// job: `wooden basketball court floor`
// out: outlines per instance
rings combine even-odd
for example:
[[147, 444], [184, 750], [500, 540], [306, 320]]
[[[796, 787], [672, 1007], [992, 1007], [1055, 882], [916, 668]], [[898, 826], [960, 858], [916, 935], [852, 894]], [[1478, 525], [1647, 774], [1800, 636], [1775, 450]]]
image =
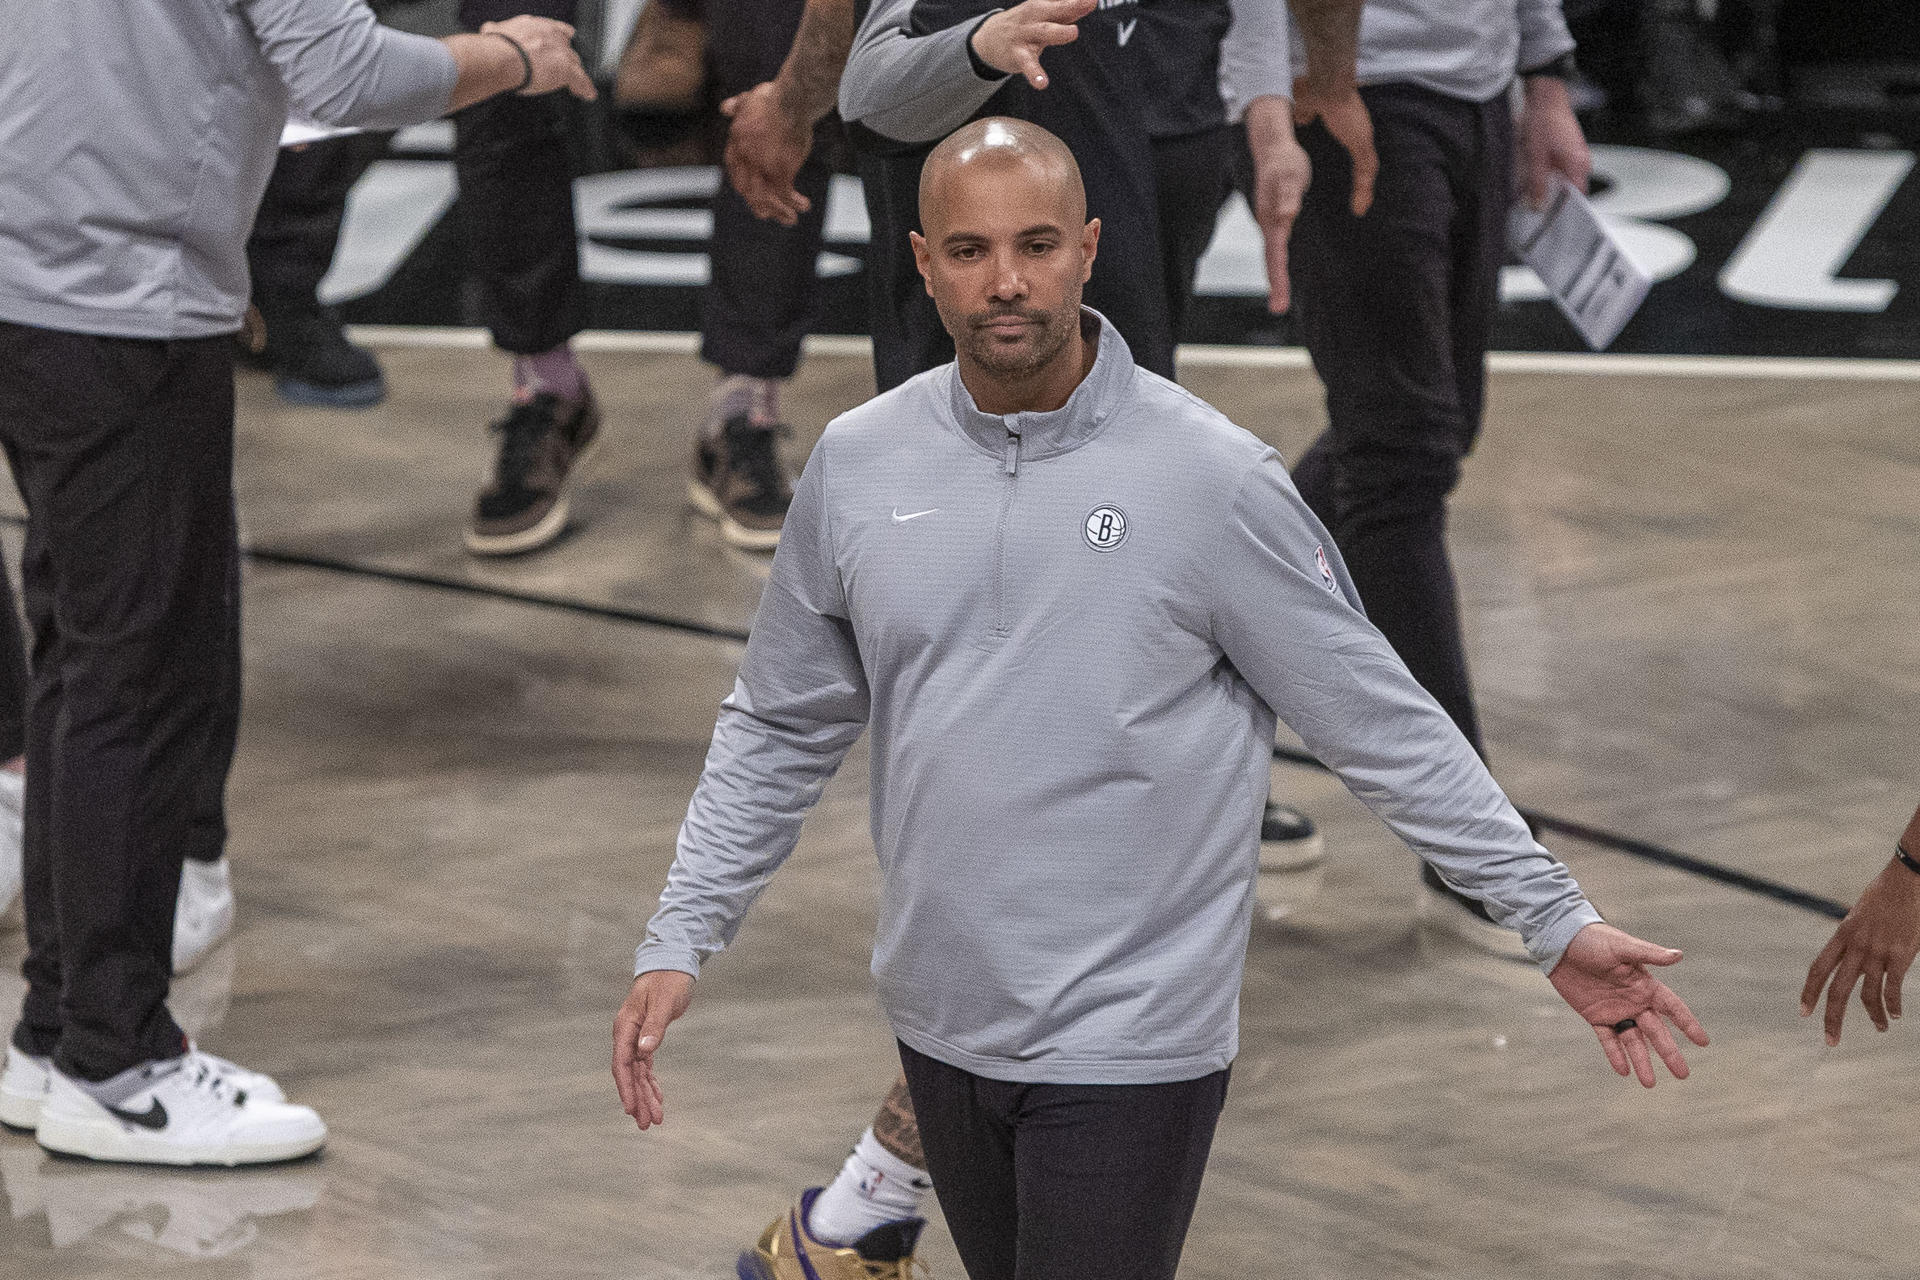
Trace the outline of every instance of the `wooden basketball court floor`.
[[[500, 407], [504, 362], [477, 347], [384, 346], [391, 399], [363, 414], [286, 408], [256, 376], [241, 379], [239, 499], [255, 559], [246, 577], [247, 711], [230, 797], [240, 920], [235, 939], [175, 992], [180, 1015], [210, 1048], [273, 1073], [333, 1129], [321, 1158], [272, 1171], [175, 1173], [56, 1162], [22, 1136], [0, 1137], [0, 1277], [716, 1277], [801, 1187], [832, 1175], [895, 1068], [866, 970], [874, 901], [863, 748], [854, 753], [731, 951], [712, 965], [663, 1052], [669, 1123], [642, 1135], [620, 1114], [607, 1071], [608, 1028], [734, 663], [766, 569], [684, 508], [684, 456], [710, 377], [683, 346], [643, 342], [586, 356], [607, 407], [606, 447], [564, 543], [522, 560], [476, 563], [459, 550], [459, 526], [489, 453], [481, 424]], [[1672, 980], [1714, 1034], [1688, 1081], [1647, 1092], [1610, 1074], [1592, 1038], [1533, 970], [1470, 952], [1415, 923], [1415, 861], [1327, 777], [1277, 764], [1276, 786], [1326, 828], [1330, 859], [1320, 893], [1250, 939], [1241, 1055], [1182, 1272], [1187, 1277], [1657, 1278], [1912, 1277], [1920, 1271], [1920, 1025], [1877, 1036], [1856, 1006], [1838, 1050], [1794, 1014], [1797, 985], [1832, 923], [1810, 910], [1577, 839], [1551, 841], [1614, 922], [1688, 952]], [[1496, 771], [1523, 805], [1847, 903], [1886, 858], [1920, 791], [1920, 381], [1896, 367], [1862, 379], [1718, 365], [1570, 371], [1497, 371], [1487, 431], [1454, 507], [1454, 546]], [[1189, 385], [1294, 456], [1321, 420], [1311, 373], [1264, 357], [1187, 362]], [[789, 405], [804, 450], [830, 415], [868, 394], [865, 358], [831, 342], [808, 360]], [[963, 1275], [937, 1223], [922, 1252], [937, 1280]], [[556, 606], [435, 587], [409, 577], [550, 598]], [[17, 971], [18, 932], [0, 935], [0, 967]], [[301, 557], [396, 575], [315, 568]]]

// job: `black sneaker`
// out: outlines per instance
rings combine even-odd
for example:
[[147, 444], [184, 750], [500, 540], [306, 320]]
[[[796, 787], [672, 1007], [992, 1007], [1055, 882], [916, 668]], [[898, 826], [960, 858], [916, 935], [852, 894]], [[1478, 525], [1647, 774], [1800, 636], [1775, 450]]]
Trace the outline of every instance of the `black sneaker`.
[[732, 545], [756, 551], [776, 549], [793, 494], [792, 479], [779, 455], [778, 440], [792, 433], [785, 425], [758, 426], [745, 414], [727, 419], [719, 440], [709, 442], [704, 436], [697, 442], [687, 494], [696, 510], [719, 522], [722, 535]]
[[275, 392], [285, 401], [298, 405], [341, 408], [363, 408], [379, 404], [387, 395], [382, 370], [370, 352], [350, 342], [334, 309], [317, 306], [308, 309], [270, 310], [263, 313], [264, 334], [257, 351], [257, 362], [273, 372]]
[[1481, 951], [1504, 958], [1525, 961], [1530, 960], [1520, 933], [1495, 923], [1483, 903], [1454, 889], [1443, 880], [1431, 865], [1422, 862], [1419, 916], [1426, 923]]
[[507, 415], [489, 428], [501, 437], [492, 484], [477, 495], [473, 515], [462, 538], [468, 551], [478, 555], [511, 555], [533, 550], [551, 543], [565, 528], [569, 513], [568, 489], [598, 441], [600, 412], [590, 389], [578, 404], [543, 391], [526, 402], [515, 402]]

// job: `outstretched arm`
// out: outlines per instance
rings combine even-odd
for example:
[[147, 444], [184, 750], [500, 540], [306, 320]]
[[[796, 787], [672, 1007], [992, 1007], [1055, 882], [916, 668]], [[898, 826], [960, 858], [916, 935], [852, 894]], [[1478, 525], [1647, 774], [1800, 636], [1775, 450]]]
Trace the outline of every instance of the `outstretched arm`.
[[[1920, 874], [1897, 854], [1869, 885], [1810, 967], [1800, 998], [1800, 1016], [1809, 1016], [1818, 1004], [1822, 986], [1828, 985], [1824, 1031], [1828, 1045], [1838, 1045], [1848, 1000], [1855, 985], [1861, 983], [1861, 1000], [1876, 1028], [1883, 1033], [1902, 1013], [1902, 982], [1920, 949]], [[1920, 862], [1920, 813], [1918, 809], [1897, 845], [1900, 851]]]
[[[1667, 1014], [1699, 1044], [1705, 1036], [1677, 996], [1646, 974], [1645, 965], [1673, 963], [1680, 956], [1606, 927], [1565, 866], [1538, 844], [1460, 731], [1366, 618], [1337, 548], [1294, 488], [1271, 449], [1243, 477], [1200, 576], [1208, 585], [1213, 635], [1237, 672], [1364, 804], [1455, 888], [1484, 902], [1495, 921], [1520, 932], [1531, 956], [1584, 1019], [1609, 1015], [1607, 1025], [1653, 1012]], [[1680, 1055], [1651, 1016], [1645, 1033], [1678, 1076], [1686, 1071]], [[1601, 1036], [1611, 1062], [1618, 1046]]]
[[823, 489], [827, 442], [821, 442], [802, 474], [732, 694], [724, 701], [701, 778], [680, 831], [665, 891], [635, 957], [636, 982], [614, 1027], [613, 1070], [624, 1108], [644, 1128], [663, 1119], [665, 1110], [652, 1065], [667, 1023], [684, 1011], [699, 967], [732, 940], [746, 912], [798, 840], [802, 821], [864, 727], [869, 715], [868, 690], [833, 554]]
[[842, 118], [902, 142], [929, 142], [942, 137], [972, 117], [1011, 74], [1023, 74], [1036, 89], [1045, 89], [1048, 80], [1039, 60], [1045, 49], [1077, 39], [1077, 22], [1095, 9], [1098, 0], [1032, 0], [922, 36], [908, 35], [913, 0], [874, 0], [855, 37], [838, 98]]

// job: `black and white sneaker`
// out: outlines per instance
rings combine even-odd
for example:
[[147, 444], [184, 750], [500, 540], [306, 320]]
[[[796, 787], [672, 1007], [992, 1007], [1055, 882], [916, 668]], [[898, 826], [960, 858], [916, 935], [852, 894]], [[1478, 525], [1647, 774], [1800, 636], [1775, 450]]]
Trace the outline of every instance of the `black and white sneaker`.
[[1263, 813], [1260, 836], [1259, 873], [1256, 885], [1256, 900], [1261, 915], [1270, 922], [1283, 919], [1318, 893], [1324, 881], [1324, 839], [1311, 819], [1297, 808], [1268, 800]]
[[550, 544], [564, 532], [570, 512], [570, 491], [593, 452], [599, 436], [600, 410], [590, 389], [579, 402], [569, 402], [543, 390], [517, 401], [491, 429], [501, 438], [491, 481], [478, 495], [462, 540], [472, 554], [492, 556], [521, 554]]
[[327, 1137], [326, 1127], [311, 1108], [251, 1095], [210, 1056], [191, 1051], [177, 1058], [149, 1061], [99, 1083], [75, 1080], [53, 1067], [36, 1134], [41, 1146], [54, 1153], [111, 1162], [169, 1165], [250, 1165], [298, 1159], [320, 1149]]

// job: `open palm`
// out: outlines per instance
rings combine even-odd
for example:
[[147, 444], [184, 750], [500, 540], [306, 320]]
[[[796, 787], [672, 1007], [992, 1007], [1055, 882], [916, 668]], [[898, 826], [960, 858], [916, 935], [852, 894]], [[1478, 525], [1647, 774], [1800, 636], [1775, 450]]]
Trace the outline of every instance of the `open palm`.
[[[1611, 1066], [1619, 1076], [1636, 1075], [1643, 1086], [1653, 1088], [1656, 1081], [1651, 1056], [1656, 1051], [1675, 1079], [1685, 1079], [1690, 1071], [1665, 1020], [1669, 1020], [1695, 1044], [1704, 1047], [1708, 1042], [1707, 1033], [1680, 997], [1648, 971], [1647, 966], [1671, 966], [1683, 958], [1680, 951], [1644, 941], [1604, 923], [1595, 923], [1579, 931], [1548, 979], [1568, 1005], [1593, 1027]], [[1620, 1027], [1631, 1019], [1633, 1026]]]

